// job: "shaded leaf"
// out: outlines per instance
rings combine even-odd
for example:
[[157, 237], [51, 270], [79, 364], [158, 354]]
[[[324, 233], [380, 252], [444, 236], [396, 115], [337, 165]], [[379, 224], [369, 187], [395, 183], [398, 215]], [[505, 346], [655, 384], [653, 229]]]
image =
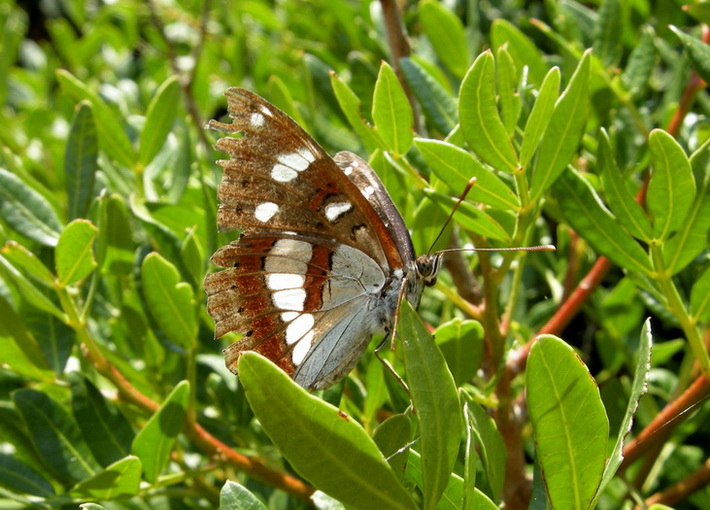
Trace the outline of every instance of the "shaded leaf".
[[23, 273], [47, 287], [51, 287], [54, 282], [54, 276], [44, 264], [30, 251], [25, 247], [13, 241], [8, 241], [0, 250], [0, 254], [6, 258], [11, 264]]
[[144, 166], [148, 165], [158, 153], [162, 147], [172, 127], [177, 110], [176, 106], [180, 104], [180, 89], [178, 78], [173, 75], [160, 85], [151, 101], [146, 114], [146, 120], [141, 133], [139, 152], [139, 161]]
[[131, 453], [140, 459], [145, 477], [148, 482], [154, 483], [165, 468], [170, 458], [170, 454], [183, 427], [189, 402], [190, 386], [187, 381], [181, 381], [166, 398], [159, 409], [154, 414], [134, 439], [132, 446]]
[[409, 86], [420, 105], [427, 120], [442, 134], [447, 134], [453, 129], [457, 122], [457, 111], [456, 100], [442, 87], [440, 83], [415, 61], [410, 58], [402, 58], [399, 63]]
[[695, 70], [698, 74], [706, 83], [710, 83], [710, 47], [698, 38], [686, 34], [675, 26], [670, 25], [670, 29], [674, 32], [686, 49]]
[[473, 378], [480, 367], [483, 354], [484, 334], [482, 325], [476, 321], [463, 321], [459, 319], [455, 319], [437, 327], [434, 336], [439, 347], [454, 378], [456, 386], [460, 386]]
[[62, 228], [56, 213], [42, 195], [28, 186], [14, 174], [0, 168], [0, 216], [19, 233], [45, 246], [55, 246], [58, 241], [60, 232]]
[[64, 170], [66, 177], [66, 188], [69, 202], [67, 216], [71, 219], [83, 217], [87, 214], [94, 190], [95, 174], [98, 167], [98, 144], [97, 133], [90, 102], [83, 101], [79, 106], [74, 117], [67, 142], [64, 161]]
[[0, 268], [4, 268], [4, 275], [6, 281], [11, 281], [15, 285], [25, 301], [38, 309], [52, 314], [64, 322], [66, 322], [66, 315], [55, 305], [53, 301], [46, 296], [44, 292], [39, 289], [31, 282], [13, 265], [4, 257], [0, 254]]
[[620, 228], [613, 217], [603, 205], [591, 186], [575, 171], [567, 170], [555, 184], [553, 188], [554, 196], [559, 202], [566, 221], [598, 252], [622, 267], [645, 274], [650, 274], [653, 270], [651, 262], [645, 251], [630, 235]]
[[494, 50], [503, 45], [507, 45], [507, 49], [515, 62], [519, 73], [523, 71], [523, 67], [528, 67], [530, 81], [539, 89], [548, 71], [548, 66], [544, 60], [540, 49], [518, 28], [506, 19], [498, 18], [493, 21], [490, 34], [491, 42], [491, 46]]
[[83, 439], [77, 424], [67, 410], [56, 401], [44, 393], [33, 389], [24, 388], [15, 391], [12, 395], [12, 399], [24, 422], [30, 438], [46, 466], [63, 480], [76, 482], [92, 476], [98, 472], [100, 468]]
[[41, 473], [37, 472], [34, 468], [11, 455], [0, 453], [0, 486], [17, 493], [26, 494], [47, 498], [55, 494], [53, 486]]
[[425, 34], [431, 43], [438, 58], [450, 72], [459, 78], [463, 76], [471, 60], [470, 53], [463, 26], [460, 19], [439, 2], [428, 0], [419, 3], [419, 19]]
[[462, 417], [455, 383], [443, 356], [422, 322], [407, 300], [402, 300], [400, 307], [399, 332], [402, 338], [403, 352], [408, 384], [418, 420], [421, 437], [419, 442], [422, 459], [423, 477], [424, 509], [431, 509], [435, 508], [445, 489], [452, 472], [457, 455], [462, 431]]

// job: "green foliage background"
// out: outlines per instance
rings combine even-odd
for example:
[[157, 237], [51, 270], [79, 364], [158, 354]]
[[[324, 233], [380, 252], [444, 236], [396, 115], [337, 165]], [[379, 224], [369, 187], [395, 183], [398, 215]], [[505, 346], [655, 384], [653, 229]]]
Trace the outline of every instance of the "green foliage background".
[[[526, 508], [622, 508], [640, 502], [710, 509], [708, 429], [710, 282], [708, 255], [710, 200], [708, 2], [592, 1], [402, 1], [399, 24], [388, 1], [64, 0], [0, 2], [0, 494], [2, 508], [99, 508], [340, 508]], [[236, 337], [215, 341], [202, 290], [210, 253], [236, 236], [216, 233], [217, 135], [202, 129], [208, 119], [226, 117], [224, 91], [229, 85], [252, 89], [289, 114], [331, 153], [348, 148], [370, 159], [409, 225], [419, 254], [427, 250], [471, 175], [479, 180], [455, 217], [456, 230], [437, 246], [503, 247], [555, 243], [557, 252], [451, 255], [436, 287], [427, 291], [418, 315], [403, 305], [397, 350], [384, 355], [411, 388], [409, 396], [369, 351], [343, 384], [311, 396], [263, 359], [251, 354], [240, 359], [240, 381], [225, 369], [220, 350]]]

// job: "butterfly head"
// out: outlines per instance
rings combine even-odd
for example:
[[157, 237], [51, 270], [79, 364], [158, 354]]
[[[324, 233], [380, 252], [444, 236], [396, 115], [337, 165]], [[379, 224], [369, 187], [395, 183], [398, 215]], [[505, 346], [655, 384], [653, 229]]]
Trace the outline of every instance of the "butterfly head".
[[418, 257], [415, 262], [417, 275], [423, 281], [425, 286], [430, 287], [435, 284], [442, 265], [443, 253], [438, 252], [431, 254], [425, 254]]

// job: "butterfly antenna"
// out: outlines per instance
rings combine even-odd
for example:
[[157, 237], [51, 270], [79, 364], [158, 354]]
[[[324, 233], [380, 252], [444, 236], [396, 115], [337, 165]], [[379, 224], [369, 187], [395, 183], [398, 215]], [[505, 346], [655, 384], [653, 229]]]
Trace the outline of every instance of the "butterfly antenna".
[[443, 234], [446, 228], [452, 219], [455, 213], [477, 180], [477, 177], [471, 177], [468, 182], [465, 188], [452, 209], [449, 215], [442, 228], [427, 252], [427, 254], [431, 254], [433, 248], [439, 240]]

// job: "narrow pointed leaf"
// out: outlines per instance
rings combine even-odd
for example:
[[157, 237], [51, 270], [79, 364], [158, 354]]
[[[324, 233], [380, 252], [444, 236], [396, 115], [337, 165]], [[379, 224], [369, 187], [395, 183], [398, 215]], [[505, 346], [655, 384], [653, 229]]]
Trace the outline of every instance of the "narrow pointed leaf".
[[134, 151], [130, 141], [118, 119], [122, 117], [116, 115], [100, 96], [90, 89], [74, 75], [65, 70], [57, 70], [56, 75], [58, 81], [65, 93], [77, 101], [87, 100], [91, 102], [101, 149], [105, 151], [107, 155], [126, 167], [132, 167], [135, 159]]
[[568, 170], [558, 179], [553, 188], [553, 195], [559, 202], [566, 221], [599, 253], [603, 254], [615, 263], [627, 269], [647, 274], [652, 273], [653, 269], [651, 262], [647, 254], [635, 240], [619, 226], [611, 214], [604, 206], [595, 192], [587, 182], [576, 171]]
[[441, 352], [419, 317], [414, 311], [408, 301], [403, 300], [400, 306], [399, 330], [402, 340], [407, 380], [418, 419], [421, 438], [419, 442], [422, 459], [423, 477], [424, 509], [433, 509], [443, 494], [454, 467], [462, 434], [462, 417], [455, 383]]
[[177, 77], [173, 75], [160, 85], [151, 102], [146, 113], [146, 120], [141, 133], [139, 152], [139, 161], [144, 166], [151, 162], [162, 147], [172, 127], [180, 99], [180, 89]]
[[68, 217], [71, 219], [83, 217], [87, 214], [90, 203], [93, 197], [95, 177], [98, 166], [98, 142], [96, 126], [90, 102], [86, 101], [81, 103], [74, 117], [67, 142], [64, 161], [64, 169], [66, 177], [66, 189], [68, 197]]
[[550, 122], [552, 114], [554, 110], [556, 102], [559, 96], [560, 74], [559, 68], [554, 67], [547, 74], [540, 88], [537, 98], [526, 123], [520, 151], [520, 165], [524, 168], [526, 168], [537, 148], [540, 141]]
[[514, 61], [504, 45], [496, 51], [496, 75], [498, 87], [498, 99], [500, 107], [501, 117], [503, 123], [509, 136], [512, 136], [521, 112], [521, 99], [517, 87], [519, 78], [517, 72]]
[[416, 505], [409, 494], [398, 481], [376, 445], [359, 424], [335, 408], [312, 395], [292, 381], [285, 373], [263, 357], [253, 352], [245, 352], [239, 359], [239, 376], [250, 404], [266, 433], [297, 472], [315, 487], [348, 506], [356, 508], [390, 508], [415, 509]]
[[57, 245], [55, 263], [60, 285], [65, 286], [71, 285], [85, 278], [98, 266], [93, 255], [93, 243], [99, 230], [88, 220], [76, 219], [63, 230]]
[[675, 234], [663, 246], [665, 264], [670, 270], [672, 274], [676, 274], [694, 260], [708, 245], [708, 235], [710, 231], [710, 140], [707, 140], [691, 157], [691, 164], [697, 186], [697, 193], [690, 210]]
[[623, 32], [622, 25], [623, 20], [619, 0], [604, 0], [599, 10], [595, 26], [593, 37], [593, 46], [595, 54], [601, 58], [605, 66], [612, 66], [617, 63], [621, 53], [621, 40]]
[[600, 170], [605, 193], [611, 209], [624, 227], [635, 237], [647, 242], [653, 237], [653, 233], [650, 222], [641, 206], [634, 198], [628, 189], [624, 180], [614, 160], [608, 135], [602, 129], [599, 139], [597, 159]]
[[47, 267], [31, 252], [25, 247], [13, 241], [9, 241], [0, 249], [0, 253], [14, 266], [28, 276], [48, 287], [52, 286], [54, 282], [54, 277]]
[[522, 72], [523, 67], [528, 67], [530, 80], [536, 87], [540, 87], [548, 71], [549, 66], [545, 61], [539, 48], [518, 28], [506, 19], [499, 18], [494, 20], [491, 29], [491, 47], [495, 49], [505, 44], [510, 54], [515, 62], [519, 72]]
[[0, 299], [0, 315], [3, 319], [0, 323], [0, 358], [9, 369], [18, 374], [34, 380], [45, 382], [52, 382], [55, 377], [55, 373], [51, 369], [36, 339], [28, 329], [23, 319], [10, 305], [6, 299]]
[[531, 186], [531, 201], [536, 202], [542, 195], [557, 179], [567, 166], [578, 149], [586, 124], [587, 117], [591, 59], [589, 51], [587, 50], [580, 61], [565, 91], [557, 102], [548, 127], [544, 134], [539, 147], [537, 161], [533, 171]]
[[685, 33], [676, 27], [671, 25], [670, 28], [676, 35], [684, 45], [693, 64], [693, 67], [698, 74], [706, 83], [710, 83], [710, 46], [699, 39]]
[[457, 108], [455, 100], [444, 87], [421, 66], [415, 61], [409, 58], [401, 58], [400, 66], [410, 88], [417, 99], [427, 120], [441, 133], [445, 135], [453, 130], [457, 122]]
[[109, 500], [130, 497], [137, 495], [139, 491], [141, 478], [141, 462], [137, 457], [129, 456], [116, 462], [94, 476], [78, 483], [70, 490], [70, 494], [77, 498], [89, 498], [101, 500]]
[[55, 246], [58, 240], [61, 229], [60, 223], [55, 211], [42, 195], [25, 184], [21, 179], [4, 169], [0, 169], [0, 215], [7, 223], [21, 234], [45, 246]]
[[27, 494], [44, 498], [48, 498], [54, 495], [55, 491], [52, 485], [41, 473], [37, 472], [34, 468], [11, 455], [0, 453], [0, 486], [13, 492], [23, 494]]
[[496, 500], [500, 499], [505, 481], [505, 463], [506, 449], [504, 441], [493, 420], [478, 403], [470, 401], [467, 404], [469, 415], [468, 419], [473, 427], [472, 433], [476, 449], [479, 453], [483, 470], [493, 497]]
[[[456, 222], [464, 228], [488, 238], [506, 242], [511, 240], [510, 234], [492, 217], [476, 207], [467, 202], [461, 202], [457, 213]], [[450, 211], [457, 201], [455, 198], [433, 191], [425, 190], [426, 197], [442, 206], [445, 210]]]
[[15, 285], [25, 301], [38, 309], [52, 314], [61, 320], [66, 322], [66, 315], [46, 296], [44, 292], [37, 287], [8, 260], [4, 256], [0, 255], [0, 267], [4, 272], [3, 276]]
[[604, 489], [611, 481], [623, 460], [623, 449], [626, 438], [631, 431], [633, 420], [641, 398], [647, 392], [651, 363], [652, 338], [650, 327], [650, 319], [646, 319], [641, 332], [639, 346], [636, 357], [636, 365], [628, 404], [616, 438], [616, 442], [605, 468], [603, 478], [590, 508], [595, 508], [598, 500]]
[[374, 93], [372, 115], [378, 133], [384, 141], [388, 150], [396, 157], [404, 155], [411, 145], [413, 136], [413, 112], [400, 83], [391, 67], [383, 61], [377, 80]]
[[84, 441], [77, 423], [61, 404], [44, 393], [33, 389], [24, 388], [16, 391], [12, 394], [12, 399], [24, 422], [30, 438], [45, 464], [49, 469], [63, 480], [76, 482], [92, 476], [98, 472], [100, 468]]
[[690, 313], [693, 318], [700, 322], [706, 322], [710, 321], [710, 269], [706, 269], [700, 277], [695, 282], [691, 291], [690, 304]]
[[331, 85], [340, 106], [348, 121], [359, 137], [366, 145], [374, 148], [386, 149], [385, 143], [371, 125], [368, 124], [362, 115], [362, 104], [360, 100], [357, 96], [335, 73], [331, 73]]
[[196, 342], [197, 322], [194, 299], [194, 293], [190, 285], [179, 280], [179, 274], [176, 268], [172, 264], [157, 253], [151, 253], [144, 259], [142, 267], [142, 278], [144, 295], [152, 316], [163, 331], [171, 341], [184, 348], [189, 349]]
[[682, 148], [674, 138], [664, 131], [655, 128], [649, 136], [649, 144], [652, 167], [652, 174], [648, 186], [647, 202], [649, 211], [652, 217], [654, 230], [657, 239], [664, 240], [680, 226], [691, 207], [695, 196], [695, 184], [689, 160]]
[[375, 430], [373, 435], [373, 439], [384, 456], [395, 474], [403, 475], [405, 470], [412, 433], [412, 425], [409, 416], [402, 414], [396, 414], [388, 418], [379, 425]]
[[431, 0], [426, 0], [419, 5], [419, 19], [425, 34], [434, 48], [438, 58], [450, 72], [459, 78], [463, 76], [471, 60], [470, 53], [463, 26], [459, 18], [442, 4]]
[[621, 76], [621, 79], [627, 90], [634, 96], [638, 96], [648, 85], [653, 70], [656, 57], [656, 50], [654, 40], [655, 33], [651, 27], [643, 27], [640, 39], [629, 56], [628, 62]]
[[520, 207], [518, 198], [508, 186], [492, 172], [486, 168], [468, 152], [456, 146], [443, 141], [419, 138], [415, 138], [415, 144], [433, 172], [440, 178], [455, 192], [461, 192], [467, 185], [471, 177], [476, 177], [477, 181], [467, 196], [471, 201], [484, 203], [505, 210], [514, 210]]
[[551, 503], [556, 508], [587, 510], [594, 497], [605, 467], [609, 425], [597, 385], [584, 364], [569, 346], [555, 337], [545, 335], [538, 338], [530, 351], [526, 374], [527, 404], [534, 431], [537, 458], [540, 464]]
[[125, 457], [129, 454], [134, 435], [133, 431], [129, 423], [112, 402], [101, 393], [92, 382], [77, 373], [71, 373], [72, 388], [72, 412], [82, 432], [88, 446], [102, 465], [107, 466]]
[[189, 402], [190, 384], [186, 381], [181, 381], [168, 396], [157, 411], [134, 439], [131, 452], [140, 459], [145, 477], [148, 482], [154, 483], [165, 468], [169, 460], [171, 452], [178, 436], [183, 428]]
[[478, 57], [467, 73], [461, 85], [459, 100], [459, 120], [463, 134], [468, 144], [481, 159], [497, 170], [512, 172], [518, 168], [517, 156], [503, 124], [497, 110], [494, 68], [495, 64], [491, 51], [486, 51]]

